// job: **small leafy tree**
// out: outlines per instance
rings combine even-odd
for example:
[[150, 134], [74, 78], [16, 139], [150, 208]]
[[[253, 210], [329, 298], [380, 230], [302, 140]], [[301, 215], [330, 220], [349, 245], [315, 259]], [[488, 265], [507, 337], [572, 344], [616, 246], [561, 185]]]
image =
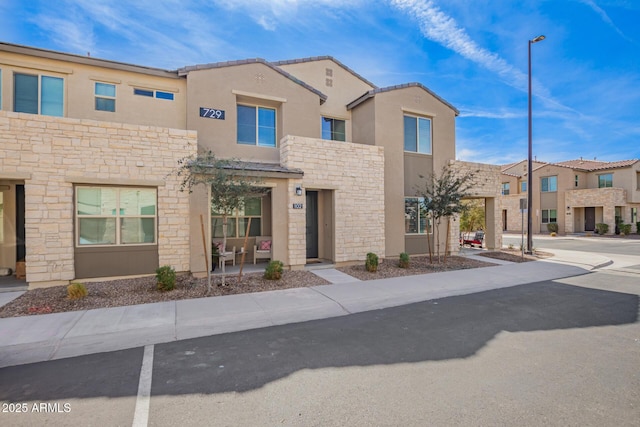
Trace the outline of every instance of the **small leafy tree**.
[[449, 221], [452, 216], [460, 213], [464, 211], [463, 198], [470, 196], [470, 190], [474, 184], [477, 171], [473, 171], [465, 174], [456, 173], [451, 165], [447, 165], [442, 168], [440, 175], [432, 174], [428, 177], [420, 176], [425, 181], [422, 187], [417, 188], [418, 196], [423, 198], [423, 206], [430, 214], [434, 221], [435, 225], [436, 239], [435, 243], [436, 247], [438, 262], [440, 262], [440, 226], [443, 218]]
[[485, 211], [484, 200], [480, 199], [462, 200], [463, 210], [460, 219], [460, 230], [467, 233], [480, 229], [484, 229], [485, 225]]
[[[227, 245], [227, 230], [228, 218], [233, 215], [235, 211], [244, 208], [245, 198], [266, 191], [256, 186], [260, 183], [259, 179], [250, 175], [246, 163], [236, 159], [218, 159], [212, 151], [196, 154], [177, 161], [179, 165], [177, 175], [182, 178], [180, 190], [192, 192], [194, 186], [203, 185], [211, 189], [211, 210], [223, 217], [223, 246], [225, 252]], [[225, 262], [222, 262], [222, 285], [226, 285]], [[210, 291], [210, 277], [207, 290]], [[224, 257], [224, 252], [218, 255]]]

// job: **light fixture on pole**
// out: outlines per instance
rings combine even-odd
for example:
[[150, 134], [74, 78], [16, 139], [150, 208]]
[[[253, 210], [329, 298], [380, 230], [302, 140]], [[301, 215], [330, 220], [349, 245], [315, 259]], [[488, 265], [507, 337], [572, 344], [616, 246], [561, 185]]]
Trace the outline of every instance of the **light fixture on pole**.
[[532, 165], [532, 93], [531, 60], [531, 45], [545, 39], [545, 35], [540, 35], [528, 41], [528, 156], [527, 179], [527, 254], [532, 254], [533, 243], [532, 238], [532, 196], [533, 188]]

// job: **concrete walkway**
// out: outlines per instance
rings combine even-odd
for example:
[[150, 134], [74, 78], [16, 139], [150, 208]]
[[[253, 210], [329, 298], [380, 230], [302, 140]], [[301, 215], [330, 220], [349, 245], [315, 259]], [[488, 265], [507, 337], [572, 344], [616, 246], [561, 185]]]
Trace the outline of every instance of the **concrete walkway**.
[[[390, 307], [434, 299], [584, 274], [608, 261], [601, 256], [567, 252], [561, 254], [552, 262], [540, 261], [517, 264], [509, 263], [490, 267], [368, 281], [359, 281], [335, 270], [316, 270], [336, 283], [328, 285], [237, 295], [165, 302], [141, 305], [0, 319], [0, 367], [9, 366], [123, 349], [210, 335], [346, 315], [359, 312]], [[485, 257], [478, 257], [484, 261], [493, 261]]]

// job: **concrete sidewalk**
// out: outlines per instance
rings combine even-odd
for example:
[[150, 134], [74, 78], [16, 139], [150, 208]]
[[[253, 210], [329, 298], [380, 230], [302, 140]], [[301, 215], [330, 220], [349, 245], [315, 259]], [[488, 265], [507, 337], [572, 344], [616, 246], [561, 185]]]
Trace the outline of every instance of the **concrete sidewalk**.
[[[583, 274], [607, 262], [602, 256], [571, 253], [561, 253], [553, 262], [539, 261], [516, 264], [510, 263], [482, 268], [368, 281], [348, 281], [335, 270], [321, 273], [336, 278], [337, 284], [255, 293], [157, 303], [151, 304], [0, 319], [0, 367], [17, 365], [142, 346], [217, 334], [345, 315], [451, 296], [466, 294]], [[465, 251], [463, 255], [491, 262], [489, 258], [477, 256]]]

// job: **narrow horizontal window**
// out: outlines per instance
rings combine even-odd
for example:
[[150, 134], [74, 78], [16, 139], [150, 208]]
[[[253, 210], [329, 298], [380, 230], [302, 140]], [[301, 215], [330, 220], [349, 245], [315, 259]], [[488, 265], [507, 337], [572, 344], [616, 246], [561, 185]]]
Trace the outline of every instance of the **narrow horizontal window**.
[[152, 97], [154, 96], [154, 92], [151, 90], [149, 90], [134, 88], [134, 95], [150, 97]]
[[156, 98], [161, 99], [170, 100], [174, 100], [174, 94], [169, 92], [156, 91]]

